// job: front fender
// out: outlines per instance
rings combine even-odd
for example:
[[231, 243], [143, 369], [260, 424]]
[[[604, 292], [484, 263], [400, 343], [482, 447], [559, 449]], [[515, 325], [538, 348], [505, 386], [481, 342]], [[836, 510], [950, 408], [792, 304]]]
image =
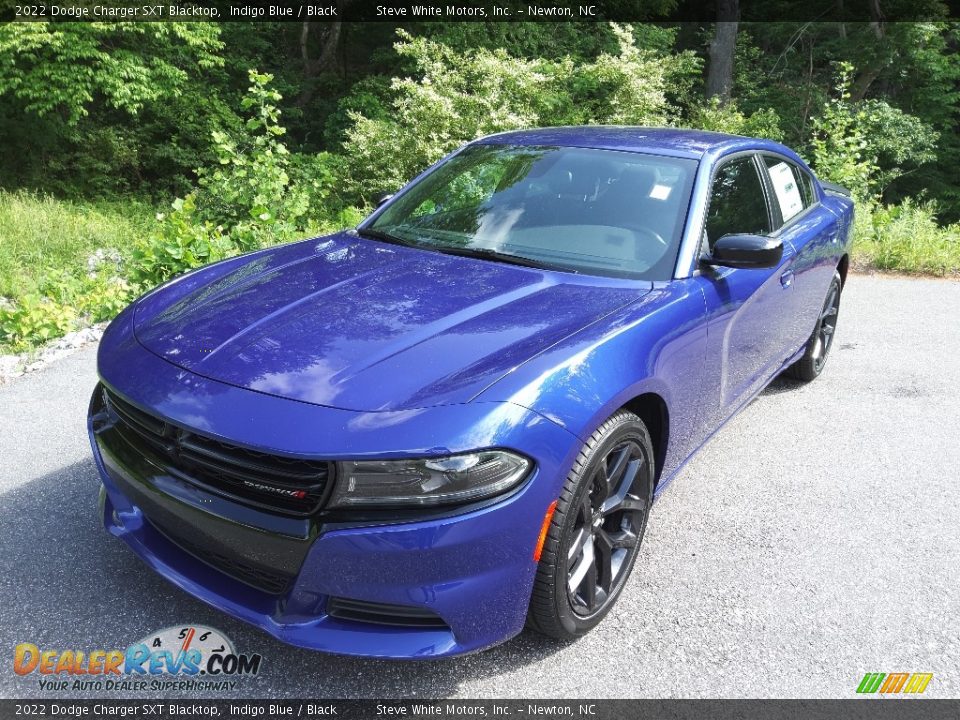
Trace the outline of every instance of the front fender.
[[670, 430], [663, 471], [664, 477], [686, 457], [694, 439], [701, 434], [704, 400], [709, 403], [710, 389], [703, 387], [706, 342], [705, 305], [703, 294], [691, 279], [673, 281], [656, 288], [639, 302], [609, 317], [602, 323], [575, 335], [521, 366], [479, 395], [478, 400], [508, 402], [528, 408], [552, 420], [585, 441], [603, 421], [634, 398], [646, 393], [654, 393], [664, 400], [669, 417]]

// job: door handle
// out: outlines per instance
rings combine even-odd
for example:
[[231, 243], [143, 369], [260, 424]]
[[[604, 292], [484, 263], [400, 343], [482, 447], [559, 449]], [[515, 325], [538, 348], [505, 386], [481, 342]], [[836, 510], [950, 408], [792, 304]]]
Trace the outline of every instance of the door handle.
[[781, 274], [780, 278], [780, 282], [783, 287], [786, 288], [790, 287], [793, 281], [794, 277], [794, 270], [787, 270]]

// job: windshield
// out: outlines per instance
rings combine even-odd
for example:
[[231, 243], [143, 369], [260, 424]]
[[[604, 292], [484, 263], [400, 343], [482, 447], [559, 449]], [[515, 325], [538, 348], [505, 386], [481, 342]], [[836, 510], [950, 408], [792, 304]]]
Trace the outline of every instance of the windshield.
[[576, 272], [651, 280], [671, 279], [697, 162], [629, 152], [563, 147], [475, 145], [461, 152], [401, 195], [366, 227], [370, 235], [440, 251]]

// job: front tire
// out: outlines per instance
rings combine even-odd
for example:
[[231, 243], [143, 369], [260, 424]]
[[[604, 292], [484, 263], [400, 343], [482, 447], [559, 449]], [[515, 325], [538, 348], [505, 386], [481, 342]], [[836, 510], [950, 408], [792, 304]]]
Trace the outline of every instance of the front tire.
[[822, 309], [813, 332], [807, 343], [804, 355], [788, 369], [787, 374], [796, 379], [807, 382], [814, 380], [820, 375], [824, 367], [835, 336], [842, 285], [842, 280], [839, 273], [835, 271]]
[[614, 605], [633, 568], [645, 530], [653, 495], [655, 471], [653, 450], [649, 432], [643, 422], [633, 413], [621, 410], [601, 425], [582, 448], [561, 492], [548, 532], [539, 563], [528, 615], [528, 626], [544, 634], [561, 639], [572, 639], [581, 636], [597, 625]]

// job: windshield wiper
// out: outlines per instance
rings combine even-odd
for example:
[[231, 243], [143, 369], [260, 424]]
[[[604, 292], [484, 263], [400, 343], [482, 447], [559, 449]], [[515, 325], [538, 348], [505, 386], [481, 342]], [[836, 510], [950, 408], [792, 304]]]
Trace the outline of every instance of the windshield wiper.
[[353, 230], [358, 236], [379, 240], [390, 243], [410, 247], [423, 247], [418, 244], [387, 232], [381, 230], [370, 228], [358, 228]]
[[491, 260], [527, 267], [550, 270], [561, 270], [568, 272], [577, 273], [578, 271], [566, 268], [559, 268], [555, 265], [508, 253], [504, 253], [487, 248], [454, 247], [446, 246], [431, 246], [432, 249], [445, 254]]
[[540, 269], [553, 270], [560, 270], [577, 274], [577, 270], [564, 267], [560, 268], [551, 264], [512, 254], [499, 252], [488, 248], [477, 248], [446, 246], [414, 242], [382, 230], [371, 228], [358, 228], [353, 231], [360, 236], [409, 247], [435, 251], [443, 254], [492, 260], [510, 264]]

